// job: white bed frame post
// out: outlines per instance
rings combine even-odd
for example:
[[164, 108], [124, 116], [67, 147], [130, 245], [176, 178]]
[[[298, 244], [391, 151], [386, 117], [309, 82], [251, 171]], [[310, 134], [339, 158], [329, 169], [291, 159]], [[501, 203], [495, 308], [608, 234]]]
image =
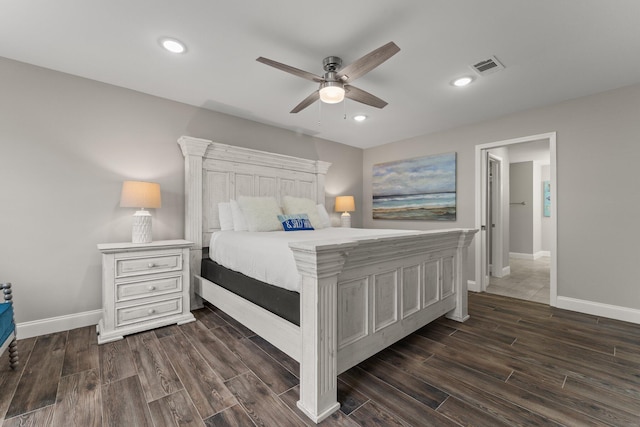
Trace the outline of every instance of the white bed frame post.
[[316, 202], [320, 204], [325, 204], [325, 177], [332, 163], [319, 160], [315, 161], [316, 172], [315, 170], [317, 182], [316, 193]]
[[190, 280], [191, 310], [203, 307], [202, 299], [196, 294], [198, 290], [200, 270], [203, 244], [203, 218], [202, 213], [203, 199], [203, 157], [212, 141], [186, 136], [181, 136], [178, 141], [185, 160], [185, 239], [194, 243], [190, 253], [190, 268], [191, 276]]
[[468, 248], [475, 235], [476, 230], [466, 230], [461, 233], [456, 251], [456, 261], [454, 279], [455, 277], [456, 307], [445, 315], [448, 318], [460, 322], [464, 322], [470, 317], [468, 314], [468, 297], [466, 272], [467, 264]]
[[342, 271], [349, 249], [357, 245], [354, 241], [352, 245], [342, 243], [341, 250], [337, 252], [334, 245], [319, 246], [302, 243], [290, 244], [299, 271], [302, 276], [300, 308], [301, 341], [300, 374], [300, 399], [297, 403], [298, 408], [304, 412], [314, 422], [319, 423], [340, 407], [337, 398], [337, 356], [338, 352], [337, 333], [338, 304], [337, 291], [338, 275]]

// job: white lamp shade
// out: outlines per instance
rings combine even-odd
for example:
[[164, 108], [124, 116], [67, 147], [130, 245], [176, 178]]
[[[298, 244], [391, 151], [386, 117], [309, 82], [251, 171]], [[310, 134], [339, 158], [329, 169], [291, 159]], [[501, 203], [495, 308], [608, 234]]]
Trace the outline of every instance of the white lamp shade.
[[335, 202], [335, 212], [348, 212], [355, 211], [355, 204], [353, 196], [337, 196]]
[[136, 181], [124, 181], [123, 183], [121, 195], [120, 207], [147, 208], [161, 208], [161, 200], [160, 185], [156, 183]]

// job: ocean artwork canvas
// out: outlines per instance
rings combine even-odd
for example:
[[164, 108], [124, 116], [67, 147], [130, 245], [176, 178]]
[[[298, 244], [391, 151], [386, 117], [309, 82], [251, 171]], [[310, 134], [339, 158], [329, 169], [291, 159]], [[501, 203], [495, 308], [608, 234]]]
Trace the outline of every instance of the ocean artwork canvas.
[[551, 210], [551, 194], [550, 181], [543, 181], [543, 216], [546, 217], [550, 217]]
[[425, 220], [456, 221], [456, 153], [449, 153], [377, 164], [373, 166], [372, 188], [373, 200], [373, 219], [406, 220]]

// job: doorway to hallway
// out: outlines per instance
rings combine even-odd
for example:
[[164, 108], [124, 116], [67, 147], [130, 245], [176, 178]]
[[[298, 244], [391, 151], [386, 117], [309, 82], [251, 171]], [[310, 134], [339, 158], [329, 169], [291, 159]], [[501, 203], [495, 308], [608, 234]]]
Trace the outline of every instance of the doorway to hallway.
[[[557, 298], [557, 269], [556, 246], [557, 227], [556, 218], [556, 133], [548, 133], [476, 146], [476, 227], [480, 230], [475, 243], [476, 283], [470, 283], [471, 290], [488, 292], [555, 305]], [[546, 176], [541, 176], [541, 162], [534, 159], [523, 165], [522, 152], [534, 150], [536, 146], [545, 146], [547, 151]], [[511, 159], [522, 170], [529, 170], [528, 181], [525, 186], [514, 177], [514, 192], [510, 195], [510, 167]], [[552, 189], [548, 217], [542, 220], [542, 178]]]

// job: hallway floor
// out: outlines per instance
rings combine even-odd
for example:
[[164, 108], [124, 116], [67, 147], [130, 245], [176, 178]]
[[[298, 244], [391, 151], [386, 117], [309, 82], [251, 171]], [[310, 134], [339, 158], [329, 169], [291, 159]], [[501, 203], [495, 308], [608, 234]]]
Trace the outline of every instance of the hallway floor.
[[501, 278], [490, 276], [490, 283], [486, 290], [489, 293], [500, 295], [531, 301], [549, 304], [550, 294], [550, 257], [542, 257], [536, 260], [532, 260], [515, 258], [510, 258], [511, 274]]

